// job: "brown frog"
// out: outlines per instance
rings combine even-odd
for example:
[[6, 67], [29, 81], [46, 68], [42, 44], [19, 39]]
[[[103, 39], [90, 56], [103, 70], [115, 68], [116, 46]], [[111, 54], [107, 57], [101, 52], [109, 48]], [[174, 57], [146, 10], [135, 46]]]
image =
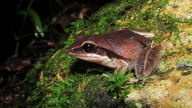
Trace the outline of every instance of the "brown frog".
[[153, 42], [151, 38], [146, 38], [147, 36], [152, 37], [154, 34], [137, 30], [129, 29], [119, 29], [121, 30], [116, 30], [111, 32], [107, 34], [101, 35], [88, 36], [84, 35], [81, 34], [76, 37], [76, 41], [70, 46], [66, 50], [70, 55], [89, 62], [93, 62], [102, 65], [112, 68], [116, 69], [114, 73], [125, 70], [127, 71], [134, 70], [135, 76], [138, 77], [147, 77], [153, 73], [156, 69], [161, 58], [161, 45], [159, 44], [152, 46]]

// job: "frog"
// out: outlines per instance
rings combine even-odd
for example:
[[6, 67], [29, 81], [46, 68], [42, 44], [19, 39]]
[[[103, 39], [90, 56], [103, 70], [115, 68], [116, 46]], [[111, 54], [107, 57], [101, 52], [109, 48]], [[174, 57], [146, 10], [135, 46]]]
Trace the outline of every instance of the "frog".
[[154, 73], [157, 69], [160, 61], [161, 59], [161, 55], [162, 45], [160, 44], [153, 45], [153, 41], [152, 38], [154, 35], [153, 33], [134, 29], [127, 28], [123, 29], [114, 30], [106, 34], [89, 36], [83, 34], [79, 34], [76, 38], [75, 42], [69, 46], [66, 50], [66, 51], [69, 55], [85, 61], [90, 62], [96, 63], [116, 70], [113, 72], [116, 73], [122, 71], [133, 71], [134, 75], [137, 77], [141, 77], [143, 78], [148, 77]]

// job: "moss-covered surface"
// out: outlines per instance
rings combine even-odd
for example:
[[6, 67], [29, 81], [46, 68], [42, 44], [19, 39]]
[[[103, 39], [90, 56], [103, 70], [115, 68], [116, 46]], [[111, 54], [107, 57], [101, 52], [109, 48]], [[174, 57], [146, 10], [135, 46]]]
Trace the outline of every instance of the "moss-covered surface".
[[[192, 6], [186, 7], [183, 5], [178, 5], [189, 0], [179, 0], [177, 5], [177, 1], [159, 0], [119, 0], [103, 7], [96, 13], [90, 17], [87, 20], [81, 19], [74, 22], [72, 27], [64, 30], [71, 34], [67, 42], [66, 40], [60, 41], [66, 45], [61, 49], [57, 51], [51, 56], [46, 57], [43, 64], [36, 64], [34, 69], [29, 72], [25, 84], [26, 92], [24, 93], [24, 97], [21, 101], [17, 103], [16, 107], [36, 107], [81, 108], [113, 108], [136, 107], [192, 107], [192, 61], [191, 48], [192, 22], [190, 14], [186, 13], [191, 13]], [[154, 37], [155, 43], [161, 43], [164, 47], [162, 60], [160, 64], [160, 69], [142, 85], [141, 82], [131, 83], [128, 81], [128, 77], [130, 77], [130, 73], [121, 72], [117, 74], [113, 74], [113, 70], [97, 65], [78, 60], [66, 54], [65, 49], [74, 41], [77, 34], [83, 33], [87, 35], [97, 35], [106, 33], [112, 30], [119, 29], [121, 28], [133, 28], [152, 32], [157, 35]], [[181, 11], [185, 11], [186, 15], [177, 16], [177, 12], [181, 7]], [[186, 10], [182, 8], [187, 8]]]

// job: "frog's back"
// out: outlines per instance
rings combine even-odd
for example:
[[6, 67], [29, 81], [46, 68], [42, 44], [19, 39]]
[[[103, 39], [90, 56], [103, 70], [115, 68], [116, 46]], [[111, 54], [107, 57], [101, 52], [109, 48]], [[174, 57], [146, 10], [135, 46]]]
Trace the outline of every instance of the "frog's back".
[[93, 36], [94, 39], [93, 39], [95, 43], [99, 46], [109, 50], [115, 53], [116, 54], [121, 56], [125, 58], [132, 59], [136, 59], [136, 58], [143, 48], [151, 45], [152, 40], [148, 38], [145, 38], [145, 37], [131, 31], [127, 29], [122, 29], [124, 30], [119, 30], [113, 31], [107, 34], [101, 35]]

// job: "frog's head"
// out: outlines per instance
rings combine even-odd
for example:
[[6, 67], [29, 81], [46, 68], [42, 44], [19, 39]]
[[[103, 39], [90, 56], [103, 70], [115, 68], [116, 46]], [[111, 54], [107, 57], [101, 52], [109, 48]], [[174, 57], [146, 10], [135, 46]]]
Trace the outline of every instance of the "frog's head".
[[82, 35], [78, 35], [75, 42], [70, 46], [66, 49], [67, 53], [72, 56], [76, 57], [82, 60], [95, 63], [106, 66], [112, 68], [116, 68], [115, 64], [114, 64], [112, 59], [117, 58], [122, 58], [122, 57], [107, 49], [102, 46], [103, 45], [97, 44], [95, 37], [96, 39], [96, 36], [88, 36], [84, 35], [80, 34]]

